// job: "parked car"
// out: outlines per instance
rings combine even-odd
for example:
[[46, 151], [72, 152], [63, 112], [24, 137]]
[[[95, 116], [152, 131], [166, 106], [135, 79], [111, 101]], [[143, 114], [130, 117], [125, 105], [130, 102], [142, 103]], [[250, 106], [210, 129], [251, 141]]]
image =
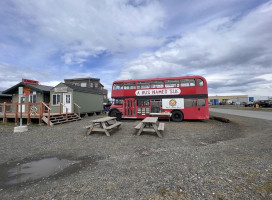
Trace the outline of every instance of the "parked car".
[[258, 101], [257, 101], [253, 103], [254, 107], [258, 104], [260, 108], [261, 107], [272, 107], [272, 100], [260, 100]]

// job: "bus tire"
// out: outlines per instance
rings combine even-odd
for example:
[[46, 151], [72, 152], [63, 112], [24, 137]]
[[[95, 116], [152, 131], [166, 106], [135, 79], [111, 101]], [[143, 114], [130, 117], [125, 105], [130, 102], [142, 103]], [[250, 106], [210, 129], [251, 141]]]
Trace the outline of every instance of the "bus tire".
[[120, 112], [116, 109], [112, 109], [114, 110], [109, 111], [109, 116], [112, 117], [116, 117], [116, 113], [118, 113]]
[[179, 122], [183, 121], [183, 119], [184, 117], [182, 112], [180, 111], [176, 111], [178, 110], [172, 112], [171, 120], [175, 122]]

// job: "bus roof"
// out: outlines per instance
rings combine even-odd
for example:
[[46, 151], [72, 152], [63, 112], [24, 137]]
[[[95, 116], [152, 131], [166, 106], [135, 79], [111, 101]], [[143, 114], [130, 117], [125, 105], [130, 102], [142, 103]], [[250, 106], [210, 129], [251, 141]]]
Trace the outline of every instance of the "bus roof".
[[147, 81], [162, 80], [172, 80], [179, 79], [194, 78], [200, 78], [204, 80], [206, 83], [206, 79], [204, 77], [197, 75], [192, 75], [188, 76], [184, 76], [174, 77], [169, 77], [153, 78], [139, 79], [135, 79], [121, 80], [117, 80], [112, 83], [116, 83], [127, 82], [143, 81]]

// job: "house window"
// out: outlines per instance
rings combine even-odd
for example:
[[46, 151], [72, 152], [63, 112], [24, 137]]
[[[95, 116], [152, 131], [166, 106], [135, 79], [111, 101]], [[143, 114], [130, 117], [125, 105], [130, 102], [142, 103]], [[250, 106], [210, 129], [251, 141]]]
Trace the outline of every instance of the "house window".
[[98, 87], [98, 83], [95, 83], [95, 87], [97, 88]]
[[29, 102], [32, 103], [36, 103], [37, 101], [37, 95], [30, 95], [29, 98]]
[[52, 95], [53, 99], [53, 104], [51, 105], [59, 105], [60, 103], [60, 94], [54, 94]]
[[90, 83], [90, 87], [93, 88], [94, 87], [93, 83]]
[[87, 87], [87, 84], [84, 82], [82, 82], [81, 85], [81, 87]]

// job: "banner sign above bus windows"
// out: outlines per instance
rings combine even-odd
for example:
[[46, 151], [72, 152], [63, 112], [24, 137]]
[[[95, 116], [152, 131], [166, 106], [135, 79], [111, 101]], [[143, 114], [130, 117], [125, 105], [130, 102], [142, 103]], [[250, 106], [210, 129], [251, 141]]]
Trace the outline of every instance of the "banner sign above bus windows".
[[169, 99], [162, 99], [162, 108], [165, 109], [184, 109], [184, 98], [173, 98]]
[[163, 95], [179, 95], [181, 92], [182, 91], [178, 88], [169, 88], [165, 89], [152, 89], [140, 90], [136, 90], [135, 92], [136, 96], [146, 96]]

